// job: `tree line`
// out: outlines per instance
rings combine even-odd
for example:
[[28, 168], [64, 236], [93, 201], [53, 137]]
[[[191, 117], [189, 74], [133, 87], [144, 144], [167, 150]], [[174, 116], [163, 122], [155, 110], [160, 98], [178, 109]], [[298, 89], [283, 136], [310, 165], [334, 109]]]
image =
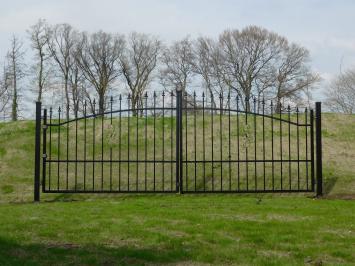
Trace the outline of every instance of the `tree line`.
[[[6, 56], [0, 80], [0, 111], [8, 112], [14, 122], [19, 116], [18, 112], [23, 100], [19, 95], [24, 95], [29, 90], [19, 86], [26, 76], [32, 79], [31, 94], [37, 102], [57, 98], [66, 106], [66, 116], [69, 117], [69, 112], [77, 117], [83, 109], [84, 101], [94, 111], [94, 99], [97, 99], [98, 112], [103, 112], [107, 107], [109, 95], [125, 93], [130, 95], [133, 109], [141, 107], [144, 93], [153, 86], [169, 91], [178, 89], [190, 94], [193, 86], [199, 86], [207, 95], [216, 94], [223, 95], [233, 93], [242, 99], [254, 97], [259, 100], [272, 98], [275, 102], [275, 112], [280, 111], [283, 102], [299, 102], [310, 96], [310, 91], [319, 80], [319, 75], [312, 70], [309, 64], [310, 55], [308, 50], [278, 34], [256, 26], [249, 26], [239, 30], [225, 30], [216, 38], [202, 36], [195, 39], [188, 37], [167, 44], [162, 42], [157, 36], [135, 32], [125, 35], [100, 31], [92, 33], [80, 31], [67, 23], [52, 25], [41, 19], [27, 30], [33, 56], [30, 67], [26, 66], [24, 58], [25, 51], [23, 42], [15, 36], [11, 39], [10, 49]], [[213, 106], [218, 104], [212, 101]], [[63, 98], [59, 97], [59, 91]]]

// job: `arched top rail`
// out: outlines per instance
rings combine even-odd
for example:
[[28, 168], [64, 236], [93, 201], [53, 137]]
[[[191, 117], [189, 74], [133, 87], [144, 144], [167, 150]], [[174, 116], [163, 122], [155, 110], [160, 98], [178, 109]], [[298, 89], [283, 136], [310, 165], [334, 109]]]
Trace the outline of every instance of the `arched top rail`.
[[[211, 111], [209, 112], [218, 111], [246, 114], [249, 115], [253, 115], [267, 118], [297, 126], [311, 126], [311, 123], [299, 123], [289, 120], [280, 117], [280, 113], [268, 114], [264, 114], [256, 112], [230, 108], [225, 108], [203, 107], [182, 107], [183, 110], [194, 111]], [[144, 108], [139, 108], [133, 109], [133, 108], [110, 111], [101, 113], [97, 113], [84, 116], [68, 120], [58, 123], [50, 123], [46, 126], [61, 126], [69, 123], [86, 119], [99, 117], [117, 113], [127, 113], [132, 112], [130, 113], [136, 112], [140, 113], [146, 111], [171, 111], [177, 109], [174, 107], [148, 107]], [[285, 115], [288, 113], [281, 113], [281, 115]], [[309, 112], [313, 112], [312, 108]]]
[[[221, 94], [216, 95], [212, 94], [203, 93], [199, 97], [195, 92], [191, 93], [181, 92], [182, 103], [180, 107], [184, 112], [198, 112], [219, 113], [235, 115], [235, 114], [250, 115], [266, 118], [297, 126], [311, 126], [311, 120], [306, 118], [314, 111], [306, 107], [300, 107], [291, 103], [286, 104], [279, 99], [267, 100], [253, 96], [249, 97], [242, 97], [238, 95], [232, 95], [229, 93], [225, 95]], [[97, 106], [95, 101], [92, 102], [90, 108], [90, 114], [86, 113], [90, 106], [85, 103], [82, 107], [81, 116], [77, 115], [76, 118], [69, 118], [62, 109], [58, 108], [58, 117], [52, 117], [53, 111], [51, 107], [48, 126], [59, 126], [80, 120], [105, 116], [112, 116], [114, 114], [125, 114], [125, 116], [132, 116], [136, 115], [145, 116], [151, 116], [153, 112], [157, 112], [156, 116], [166, 112], [171, 112], [174, 117], [177, 109], [176, 101], [178, 92], [174, 92], [166, 93], [167, 92], [158, 93], [154, 92], [150, 97], [147, 93], [133, 100], [130, 94], [126, 99], [120, 95], [115, 101], [112, 96], [105, 104], [106, 108], [102, 107], [105, 111], [101, 112], [96, 109]], [[69, 113], [69, 109], [66, 109], [67, 113]], [[292, 114], [292, 119], [289, 118]]]

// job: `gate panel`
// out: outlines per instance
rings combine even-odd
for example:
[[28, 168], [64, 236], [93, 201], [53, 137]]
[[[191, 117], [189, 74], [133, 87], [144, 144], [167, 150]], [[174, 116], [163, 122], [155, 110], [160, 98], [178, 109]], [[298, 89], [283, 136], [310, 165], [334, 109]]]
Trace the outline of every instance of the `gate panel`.
[[[317, 186], [317, 195], [321, 195], [322, 176], [321, 169], [321, 145], [320, 102], [317, 106], [317, 114], [315, 118], [312, 110], [289, 105], [283, 106], [280, 101], [275, 103], [254, 98], [242, 99], [238, 96], [224, 95], [204, 95], [188, 94], [178, 91], [175, 93], [145, 94], [143, 98], [121, 97], [115, 100], [111, 97], [106, 112], [99, 112], [95, 102], [84, 104], [82, 112], [77, 118], [68, 118], [69, 108], [54, 110], [44, 110], [43, 124], [42, 191], [49, 193], [127, 193], [131, 192], [188, 193], [301, 192], [313, 192]], [[37, 104], [35, 179], [35, 200], [39, 200], [40, 160], [40, 103]], [[315, 157], [314, 119], [317, 123], [317, 157]], [[317, 184], [315, 183], [315, 160], [317, 160]]]
[[[93, 192], [97, 193], [120, 192], [176, 192], [176, 173], [175, 164], [176, 160], [175, 143], [175, 119], [176, 115], [175, 96], [171, 94], [166, 96], [165, 93], [159, 95], [155, 94], [149, 98], [147, 93], [143, 99], [138, 99], [138, 104], [134, 105], [130, 94], [125, 100], [120, 96], [116, 102], [111, 98], [109, 105], [110, 111], [98, 114], [95, 101], [90, 105], [85, 104], [82, 117], [74, 119], [67, 119], [63, 121], [63, 111], [59, 107], [56, 118], [52, 109], [50, 111], [48, 129], [49, 138], [47, 158], [45, 162], [48, 168], [44, 170], [43, 181], [43, 192]], [[114, 109], [117, 105], [118, 109]]]
[[241, 100], [238, 96], [234, 97], [219, 95], [203, 95], [198, 100], [196, 94], [189, 96], [185, 93], [183, 111], [183, 150], [182, 154], [184, 192], [310, 192], [314, 190], [313, 125], [313, 112], [304, 108], [276, 105], [272, 102], [259, 101], [254, 98]]

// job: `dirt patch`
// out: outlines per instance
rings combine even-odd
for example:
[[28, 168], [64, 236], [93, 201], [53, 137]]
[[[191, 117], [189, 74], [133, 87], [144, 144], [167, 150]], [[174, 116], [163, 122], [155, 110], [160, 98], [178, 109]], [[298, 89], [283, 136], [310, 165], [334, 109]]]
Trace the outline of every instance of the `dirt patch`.
[[65, 243], [49, 242], [51, 243], [47, 243], [47, 248], [61, 248], [70, 250], [71, 249], [77, 249], [81, 247], [79, 244], [71, 243]]
[[21, 258], [25, 258], [27, 255], [27, 253], [24, 249], [18, 248], [11, 250], [10, 253], [13, 257]]
[[305, 220], [312, 220], [312, 218], [305, 216], [300, 216], [284, 215], [272, 214], [268, 214], [266, 218], [268, 220], [274, 220], [290, 222]]
[[322, 198], [327, 199], [335, 199], [350, 200], [355, 200], [355, 194], [334, 194], [332, 195], [328, 195]]
[[172, 230], [164, 229], [160, 227], [161, 228], [152, 228], [147, 231], [149, 231], [155, 233], [163, 234], [170, 237], [175, 237], [180, 238], [188, 236], [188, 234], [182, 231], [174, 230]]
[[269, 257], [271, 256], [280, 258], [283, 257], [290, 257], [291, 253], [289, 252], [282, 251], [278, 250], [259, 250], [258, 253], [258, 255], [265, 257]]

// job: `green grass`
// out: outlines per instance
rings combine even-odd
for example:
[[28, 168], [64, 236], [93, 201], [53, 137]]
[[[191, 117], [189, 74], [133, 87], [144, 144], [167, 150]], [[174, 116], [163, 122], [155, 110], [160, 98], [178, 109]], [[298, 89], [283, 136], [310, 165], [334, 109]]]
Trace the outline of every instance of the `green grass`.
[[[33, 204], [34, 121], [28, 121], [0, 123], [0, 265], [137, 265], [152, 264], [193, 265], [216, 264], [259, 265], [354, 265], [355, 221], [355, 205], [353, 200], [355, 196], [355, 116], [323, 114], [323, 166], [325, 195], [323, 199], [312, 199], [313, 194], [271, 195], [94, 195], [41, 194], [41, 204]], [[104, 148], [117, 147], [115, 142], [106, 141]], [[157, 128], [156, 134], [162, 134], [162, 125]], [[149, 120], [150, 129], [153, 124]], [[140, 148], [145, 143], [139, 143]], [[260, 140], [260, 133], [256, 137]]]
[[226, 196], [170, 196], [129, 196], [112, 199], [98, 199], [94, 201], [64, 202], [50, 202], [38, 204], [3, 204], [0, 208], [1, 221], [0, 226], [0, 264], [59, 265], [107, 265], [180, 264], [184, 265], [209, 264], [269, 265], [320, 265], [323, 261], [324, 265], [351, 265], [355, 260], [355, 255], [353, 251], [355, 238], [354, 211], [354, 203], [350, 201], [334, 200], [315, 200], [306, 198], [273, 197], [275, 198]]

